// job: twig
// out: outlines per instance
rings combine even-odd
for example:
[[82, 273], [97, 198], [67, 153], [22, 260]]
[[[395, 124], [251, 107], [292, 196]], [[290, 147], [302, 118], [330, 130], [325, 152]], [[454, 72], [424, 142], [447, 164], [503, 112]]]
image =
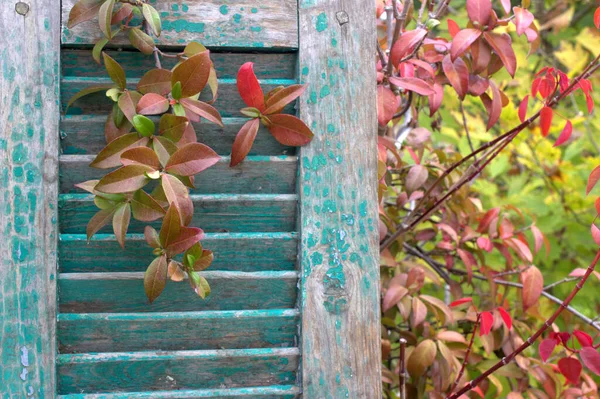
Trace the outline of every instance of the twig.
[[[466, 113], [465, 111], [463, 102], [460, 102], [461, 113], [462, 113], [463, 124], [465, 132], [471, 152], [475, 151], [471, 138], [468, 127], [467, 122]], [[475, 156], [473, 161], [477, 162], [477, 158]]]
[[405, 376], [406, 372], [405, 367], [405, 352], [407, 340], [401, 337], [399, 341], [400, 345], [400, 349], [399, 370], [399, 381], [400, 395], [400, 399], [406, 399], [406, 380]]
[[564, 283], [573, 281], [578, 280], [579, 277], [566, 277], [562, 279], [550, 284], [542, 289], [545, 291], [552, 289], [554, 287]]
[[462, 363], [461, 368], [449, 392], [452, 393], [456, 388], [464, 373], [468, 360], [473, 345], [477, 330], [479, 326], [481, 319], [481, 313], [478, 313], [472, 333], [471, 339], [468, 346]]

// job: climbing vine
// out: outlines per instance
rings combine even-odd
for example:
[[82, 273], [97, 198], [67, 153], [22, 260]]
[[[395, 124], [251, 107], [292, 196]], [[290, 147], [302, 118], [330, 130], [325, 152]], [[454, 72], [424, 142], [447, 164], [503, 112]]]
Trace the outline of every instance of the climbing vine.
[[[191, 225], [194, 218], [194, 207], [189, 190], [194, 188], [194, 176], [218, 163], [221, 157], [207, 145], [199, 143], [192, 123], [203, 119], [223, 127], [219, 111], [212, 105], [218, 96], [218, 78], [208, 50], [201, 43], [191, 42], [178, 54], [162, 52], [154, 42], [161, 36], [161, 18], [157, 10], [145, 0], [80, 0], [71, 9], [68, 21], [69, 28], [96, 18], [103, 35], [94, 45], [91, 55], [97, 64], [102, 62], [113, 84], [85, 88], [70, 98], [67, 108], [85, 95], [104, 91], [108, 100], [113, 102], [112, 110], [107, 117], [104, 129], [106, 144], [89, 166], [110, 171], [100, 179], [83, 182], [75, 186], [94, 195], [94, 203], [99, 209], [86, 226], [88, 240], [104, 226], [111, 223], [118, 242], [124, 249], [128, 227], [132, 218], [142, 222], [151, 222], [162, 219], [160, 231], [146, 225], [144, 236], [155, 257], [146, 270], [144, 281], [145, 292], [151, 303], [164, 291], [167, 280], [180, 281], [187, 278], [193, 290], [203, 299], [210, 293], [209, 283], [199, 272], [208, 268], [213, 260], [213, 252], [202, 247], [203, 230]], [[237, 78], [238, 92], [247, 106], [240, 112], [251, 118], [240, 130], [233, 144], [230, 165], [234, 167], [242, 162], [251, 149], [261, 122], [279, 143], [290, 146], [301, 146], [311, 141], [313, 133], [303, 122], [294, 116], [281, 113], [284, 107], [302, 94], [304, 86], [279, 87], [264, 95], [250, 62], [240, 68]], [[105, 50], [115, 38], [124, 34], [132, 46], [143, 54], [154, 57], [155, 67], [144, 74], [134, 89], [128, 84], [125, 71]], [[164, 57], [176, 58], [178, 62], [171, 70], [162, 68], [161, 61]], [[212, 100], [205, 102], [199, 100], [200, 92], [211, 91]]]

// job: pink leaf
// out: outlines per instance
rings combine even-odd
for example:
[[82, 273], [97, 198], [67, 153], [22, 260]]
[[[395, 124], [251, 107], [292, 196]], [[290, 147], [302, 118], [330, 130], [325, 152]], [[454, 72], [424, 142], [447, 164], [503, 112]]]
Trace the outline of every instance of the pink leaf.
[[451, 57], [452, 61], [461, 56], [471, 45], [476, 40], [481, 36], [482, 32], [477, 29], [464, 29], [459, 32], [454, 38], [452, 42], [451, 51]]
[[573, 334], [582, 347], [593, 346], [593, 341], [592, 337], [588, 334], [582, 331], [578, 330], [573, 330]]
[[147, 93], [140, 99], [136, 107], [137, 113], [143, 115], [155, 115], [165, 113], [169, 108], [169, 102], [166, 98], [161, 95], [154, 93]]
[[462, 101], [463, 100], [468, 91], [469, 77], [469, 73], [468, 68], [464, 61], [460, 58], [458, 58], [453, 62], [450, 55], [446, 55], [443, 60], [442, 63], [443, 70], [450, 83], [457, 93]]
[[533, 225], [532, 224], [531, 229], [534, 238], [535, 248], [535, 253], [538, 253], [543, 245], [544, 239], [543, 233], [541, 232], [537, 226]]
[[477, 239], [477, 244], [479, 247], [487, 252], [491, 252], [493, 248], [493, 245], [489, 238], [485, 237], [482, 236]]
[[439, 84], [438, 83], [434, 83], [433, 87], [434, 93], [428, 96], [429, 102], [430, 116], [434, 115], [441, 105], [443, 99], [444, 93], [443, 87]]
[[453, 20], [452, 19], [448, 19], [447, 21], [448, 25], [448, 31], [452, 38], [453, 38], [459, 33], [460, 29], [460, 28], [457, 23]]
[[550, 107], [544, 106], [540, 112], [540, 126], [543, 138], [544, 136], [545, 138], [548, 134], [552, 123], [553, 115], [553, 111]]
[[382, 86], [377, 86], [377, 109], [378, 121], [380, 126], [386, 126], [387, 124], [392, 118], [398, 107], [398, 98], [389, 88]]
[[587, 185], [586, 190], [586, 195], [590, 195], [589, 194], [595, 186], [600, 178], [600, 166], [597, 166], [590, 174], [589, 176]]
[[499, 118], [502, 110], [502, 100], [501, 96], [500, 91], [494, 82], [490, 80], [489, 84], [492, 90], [492, 100], [490, 106], [489, 113], [489, 117], [487, 125], [487, 130], [491, 129], [495, 125]]
[[508, 329], [511, 330], [512, 326], [512, 319], [510, 315], [504, 308], [500, 307], [497, 308], [499, 309], [497, 309], [501, 316]]
[[578, 384], [580, 377], [582, 369], [582, 365], [577, 359], [573, 358], [562, 358], [557, 363], [559, 370], [563, 375], [567, 381], [573, 384]]
[[428, 83], [420, 79], [407, 77], [403, 78], [392, 77], [388, 80], [392, 83], [400, 88], [410, 91], [412, 91], [425, 96], [429, 95], [434, 94], [434, 90], [432, 86]]
[[400, 300], [408, 294], [407, 288], [392, 280], [393, 282], [388, 289], [384, 297], [382, 307], [384, 313], [400, 302]]
[[484, 36], [487, 42], [493, 49], [500, 58], [502, 62], [511, 76], [514, 77], [517, 66], [517, 61], [512, 45], [512, 41], [510, 37], [507, 33], [497, 34], [496, 33], [484, 32]]
[[491, 329], [493, 325], [494, 319], [493, 315], [491, 312], [485, 311], [487, 312], [482, 312], [480, 316], [480, 327], [479, 334], [480, 336], [487, 335], [491, 332]]
[[237, 77], [237, 88], [243, 100], [248, 107], [253, 107], [259, 109], [261, 112], [265, 110], [264, 95], [257, 78], [253, 70], [253, 62], [244, 63], [239, 70]]
[[592, 236], [595, 242], [599, 247], [600, 245], [600, 229], [594, 224], [592, 224], [591, 229]]
[[529, 10], [518, 7], [513, 7], [513, 11], [515, 15], [515, 23], [517, 35], [521, 35], [525, 33], [526, 29], [530, 27], [534, 20], [534, 16]]
[[544, 363], [545, 362], [546, 362], [548, 358], [549, 358], [557, 344], [556, 340], [552, 338], [549, 338], [542, 340], [540, 344], [539, 345], [539, 352], [540, 356]]
[[487, 25], [492, 11], [492, 7], [491, 0], [467, 0], [466, 5], [467, 11], [469, 18], [472, 22], [476, 22], [483, 26]]
[[509, 0], [500, 0], [501, 2], [502, 7], [505, 13], [505, 14], [509, 14], [511, 7], [511, 1]]
[[597, 350], [591, 347], [583, 347], [579, 353], [582, 361], [586, 367], [596, 375], [600, 375], [600, 355]]
[[519, 118], [522, 124], [525, 121], [526, 117], [529, 99], [529, 95], [526, 95], [521, 102], [519, 106], [518, 113]]
[[472, 303], [472, 298], [470, 297], [465, 297], [467, 298], [462, 298], [458, 300], [454, 301], [449, 305], [451, 308], [460, 306], [461, 305], [468, 303]]
[[522, 285], [523, 283], [522, 296], [523, 308], [525, 310], [534, 305], [538, 300], [542, 292], [543, 288], [543, 276], [539, 269], [535, 266], [531, 266], [527, 269], [521, 273]]
[[565, 125], [562, 132], [561, 133], [556, 141], [553, 146], [556, 147], [561, 145], [567, 141], [568, 141], [571, 136], [573, 128], [570, 120], [568, 120]]
[[424, 39], [427, 34], [427, 30], [421, 28], [417, 28], [404, 33], [398, 38], [398, 39], [392, 48], [390, 56], [390, 61], [393, 65], [397, 67], [403, 58], [410, 54], [410, 53], [419, 42]]

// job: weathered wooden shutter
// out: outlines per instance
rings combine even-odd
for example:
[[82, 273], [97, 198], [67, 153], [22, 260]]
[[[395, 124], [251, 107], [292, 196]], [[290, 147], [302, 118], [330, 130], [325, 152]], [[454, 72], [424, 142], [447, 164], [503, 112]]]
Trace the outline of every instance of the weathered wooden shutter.
[[[206, 275], [213, 289], [210, 299], [200, 300], [186, 287], [170, 281], [161, 298], [149, 306], [142, 288], [143, 271], [153, 256], [143, 242], [142, 224], [132, 224], [124, 252], [107, 229], [86, 244], [85, 226], [95, 209], [91, 196], [75, 191], [73, 184], [100, 176], [88, 165], [103, 144], [103, 123], [109, 104], [102, 95], [90, 96], [60, 117], [68, 98], [83, 87], [108, 81], [103, 69], [90, 58], [90, 44], [101, 35], [93, 22], [69, 30], [63, 25], [74, 1], [33, 0], [2, 6], [0, 24], [2, 86], [0, 155], [2, 198], [0, 213], [2, 267], [0, 271], [2, 332], [2, 397], [19, 398], [278, 398], [379, 398], [379, 285], [377, 236], [375, 78], [372, 64], [375, 39], [372, 1], [354, 0], [226, 0], [152, 1], [164, 19], [162, 43], [168, 51], [194, 39], [210, 47], [221, 85], [217, 107], [225, 118], [224, 130], [203, 122], [195, 126], [200, 140], [226, 156], [243, 119], [238, 111], [243, 105], [235, 87], [235, 75], [242, 62], [253, 61], [260, 80], [268, 88], [305, 81], [310, 87], [294, 109], [316, 133], [315, 141], [300, 150], [281, 146], [265, 131], [261, 131], [249, 158], [236, 168], [229, 168], [227, 159], [199, 175], [193, 194], [196, 224], [208, 232], [203, 244], [217, 255]], [[152, 66], [152, 59], [126, 49], [110, 54], [123, 65], [132, 83]]]

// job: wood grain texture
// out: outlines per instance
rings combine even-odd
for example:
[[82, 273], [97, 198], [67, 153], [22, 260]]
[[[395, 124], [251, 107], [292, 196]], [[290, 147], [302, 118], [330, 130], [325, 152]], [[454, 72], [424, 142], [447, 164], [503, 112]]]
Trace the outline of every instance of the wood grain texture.
[[60, 314], [58, 318], [58, 345], [60, 353], [105, 352], [126, 351], [233, 349], [277, 347], [291, 347], [295, 345], [299, 316], [297, 309], [275, 309], [269, 310], [188, 312], [110, 314], [103, 313], [93, 314]]
[[104, 273], [61, 273], [58, 280], [59, 300], [59, 309], [61, 313], [120, 313], [143, 312], [222, 310], [277, 309], [293, 307], [297, 296], [297, 273], [292, 271], [282, 272], [238, 272], [211, 271], [201, 273], [208, 281], [211, 287], [211, 294], [204, 300], [198, 297], [186, 281], [178, 282], [169, 281], [161, 296], [151, 304], [147, 301], [143, 285], [144, 272]]
[[57, 177], [59, 90], [60, 3], [53, 0], [31, 0], [16, 6], [17, 1], [3, 3], [0, 9], [0, 91], [0, 180], [2, 212], [0, 212], [0, 252], [2, 256], [0, 271], [0, 359], [1, 365], [0, 390], [5, 398], [54, 397], [55, 330], [57, 213]]
[[[276, 194], [290, 194], [295, 192], [295, 188], [298, 166], [297, 158], [293, 156], [249, 156], [240, 164], [233, 168], [229, 167], [229, 157], [224, 157], [216, 164], [197, 175], [195, 181], [196, 188], [190, 190], [191, 194], [242, 194], [253, 193]], [[98, 179], [106, 174], [106, 170], [96, 169], [89, 167], [90, 162], [94, 159], [95, 155], [64, 155], [59, 157], [60, 171], [60, 193], [83, 192], [75, 188], [74, 184], [93, 179]]]
[[300, 387], [287, 385], [288, 386], [274, 386], [243, 388], [199, 390], [154, 391], [150, 392], [130, 392], [99, 394], [81, 394], [59, 395], [56, 399], [197, 399], [201, 398], [224, 399], [234, 399], [238, 398], [257, 399], [291, 399], [298, 398], [300, 394]]
[[[216, 256], [209, 270], [238, 271], [250, 272], [255, 271], [276, 271], [295, 270], [297, 255], [297, 245], [298, 241], [296, 233], [207, 233], [202, 241], [204, 247], [213, 251]], [[128, 235], [124, 251], [120, 248], [113, 235], [103, 234], [97, 234], [86, 244], [86, 235], [77, 235], [61, 234], [59, 244], [60, 271], [65, 272], [139, 272], [146, 270], [147, 266], [152, 260], [153, 256], [142, 235], [138, 234]]]
[[302, 373], [303, 397], [307, 399], [345, 398], [381, 398], [380, 384], [379, 270], [376, 154], [376, 81], [373, 58], [376, 53], [376, 32], [372, 2], [359, 0], [299, 0], [300, 43], [299, 60], [302, 78], [309, 86], [300, 104], [300, 114], [303, 120], [316, 131], [315, 139], [300, 151], [301, 163], [299, 185], [301, 208], [301, 245]]
[[[219, 79], [219, 94], [217, 99], [213, 105], [220, 113], [222, 117], [239, 117], [243, 116], [238, 110], [247, 107], [240, 96], [234, 79]], [[114, 103], [110, 99], [106, 97], [105, 92], [100, 92], [83, 97], [74, 103], [67, 111], [69, 115], [91, 114], [108, 115]], [[75, 94], [85, 88], [92, 86], [112, 84], [112, 81], [108, 78], [66, 77], [61, 80], [61, 93], [62, 109], [65, 110], [69, 99]], [[296, 83], [296, 80], [284, 79], [267, 79], [262, 82], [262, 87], [265, 93], [279, 86], [288, 86]], [[205, 89], [198, 98], [202, 101], [210, 101], [212, 98], [209, 89]], [[137, 84], [137, 79], [129, 79], [127, 87], [134, 90]], [[284, 108], [284, 113], [294, 113], [294, 104], [292, 103]]]
[[[259, 79], [292, 79], [296, 78], [297, 58], [297, 52], [275, 53], [227, 53], [211, 51], [211, 58], [219, 79], [235, 79], [239, 69], [245, 62], [253, 62], [255, 73]], [[61, 56], [62, 77], [107, 77], [105, 67], [92, 61], [90, 50], [63, 49]], [[108, 50], [109, 55], [115, 59], [124, 69], [127, 77], [140, 79], [148, 70], [155, 68], [154, 58], [135, 51], [114, 51]], [[163, 68], [172, 69], [177, 61], [176, 59], [163, 57], [161, 61]], [[176, 53], [167, 53], [171, 55]]]
[[[240, 0], [233, 2], [226, 0], [190, 0], [184, 3], [178, 0], [165, 0], [153, 4], [161, 15], [163, 33], [157, 42], [163, 46], [182, 46], [194, 39], [209, 47], [244, 48], [251, 49], [274, 48], [287, 49], [298, 47], [297, 1], [293, 0], [272, 0], [261, 2], [254, 0]], [[76, 0], [63, 0], [63, 14], [62, 43], [70, 45], [90, 45], [102, 37], [98, 26], [97, 19], [83, 23], [71, 29], [66, 28], [69, 12]], [[128, 44], [126, 37], [122, 34], [113, 39], [113, 44]]]
[[149, 390], [201, 389], [226, 387], [230, 388], [289, 384], [295, 380], [299, 354], [298, 348], [268, 348], [260, 349], [159, 352], [122, 352], [95, 354], [73, 354], [57, 355], [58, 394], [116, 392]]
[[[296, 219], [297, 198], [295, 194], [272, 195], [232, 195], [195, 195], [191, 196], [194, 206], [194, 216], [191, 223], [207, 232], [290, 232], [295, 229]], [[59, 226], [61, 233], [80, 234], [85, 234], [87, 223], [99, 210], [93, 201], [94, 196], [90, 194], [61, 194], [59, 198]], [[151, 225], [159, 229], [163, 220], [148, 223], [132, 220], [127, 233], [143, 233], [145, 225]], [[99, 232], [112, 233], [112, 226], [106, 226]]]
[[[97, 154], [106, 144], [104, 136], [104, 124], [107, 116], [85, 115], [66, 115], [61, 120], [61, 153], [66, 155]], [[197, 136], [198, 141], [209, 146], [220, 155], [230, 155], [234, 140], [241, 127], [247, 122], [248, 118], [223, 118], [224, 128], [204, 120], [199, 123], [193, 123]], [[296, 148], [284, 146], [277, 142], [267, 129], [261, 125], [260, 129], [249, 155], [296, 155]], [[156, 122], [160, 118], [151, 118]]]

